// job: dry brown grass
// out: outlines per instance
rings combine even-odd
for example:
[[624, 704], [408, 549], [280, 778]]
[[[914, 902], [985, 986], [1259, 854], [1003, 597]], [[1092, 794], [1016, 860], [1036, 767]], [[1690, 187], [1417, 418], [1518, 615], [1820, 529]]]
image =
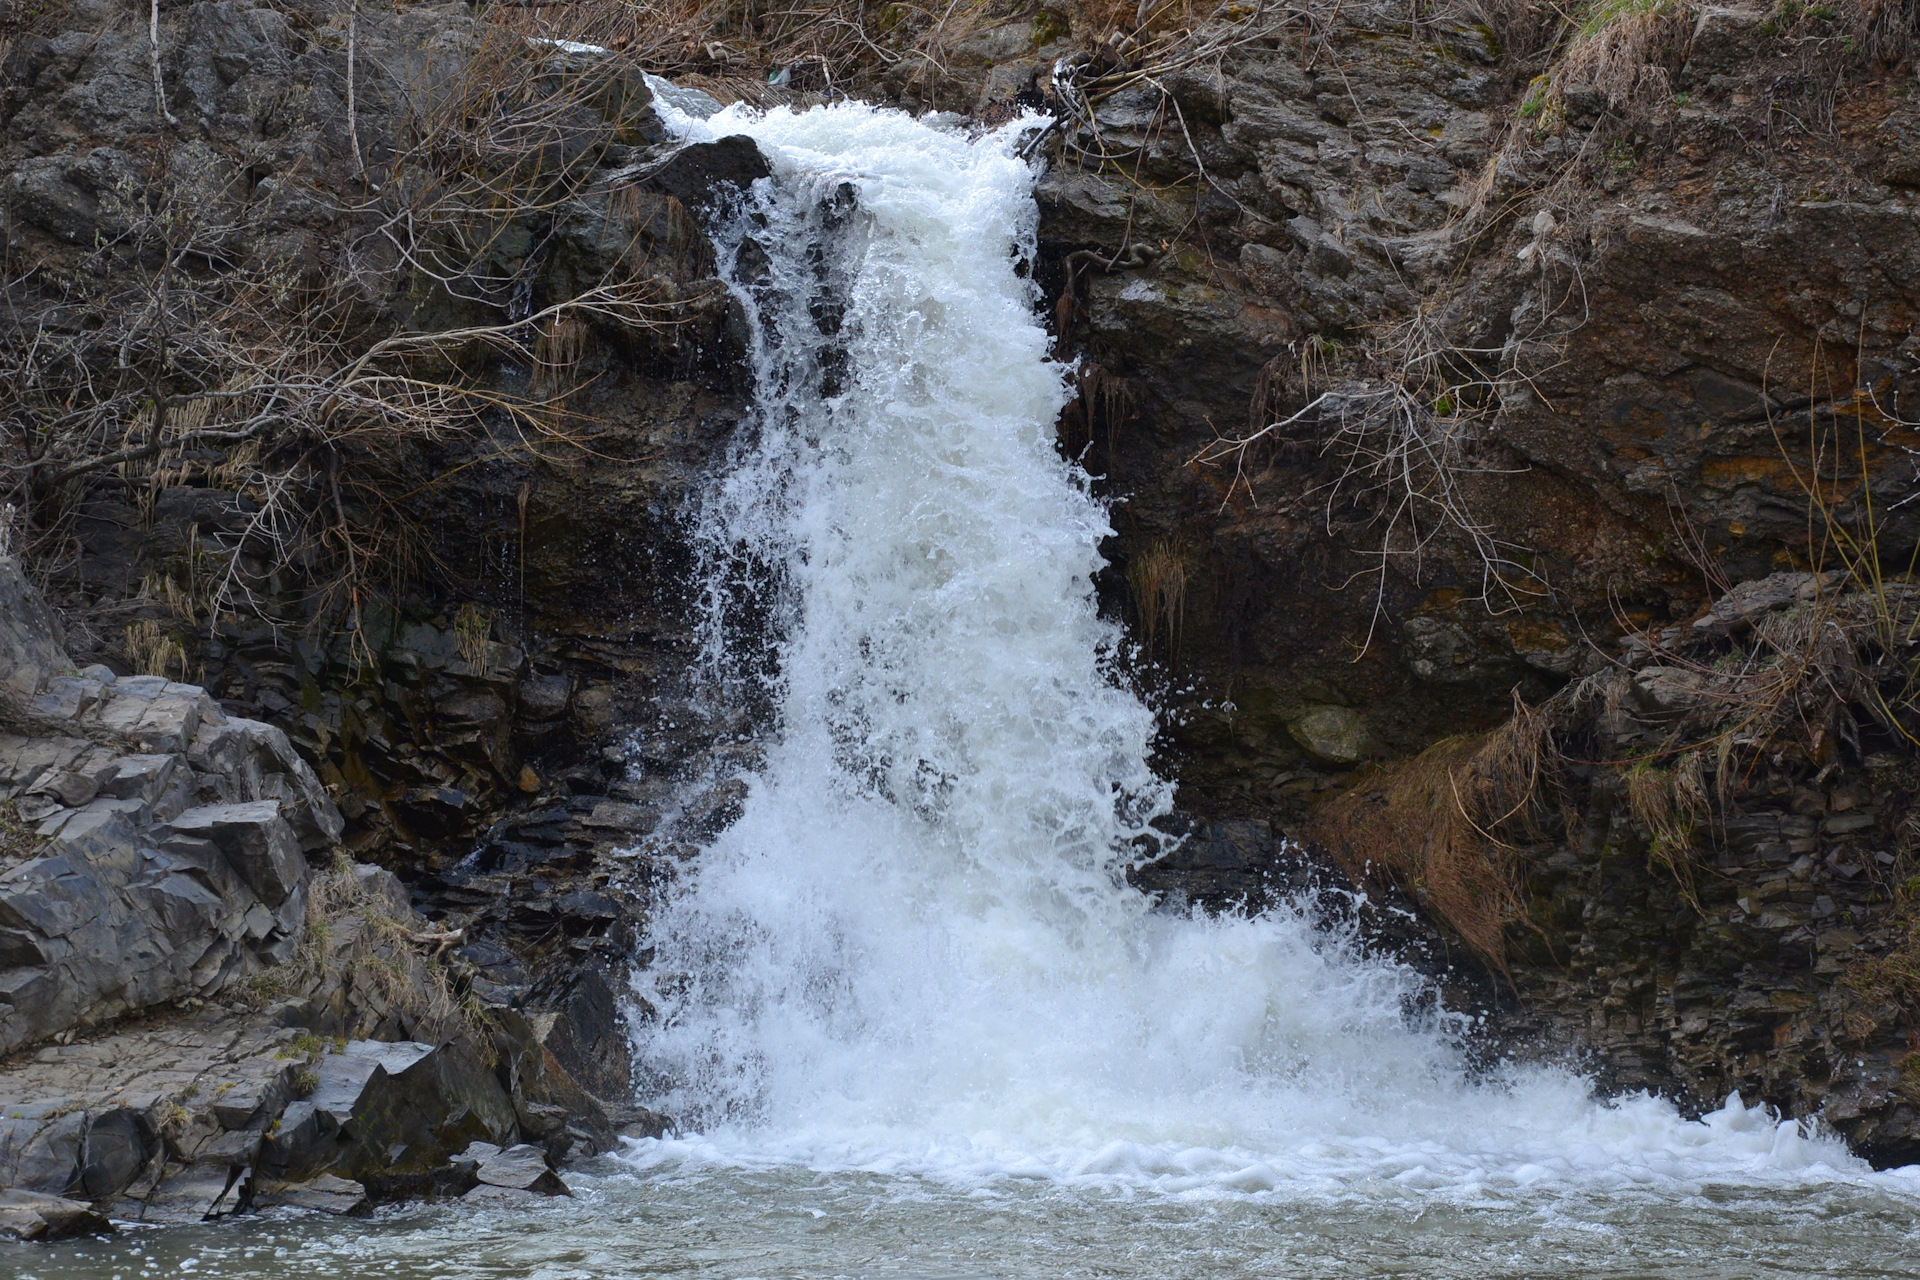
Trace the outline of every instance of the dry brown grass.
[[[1535, 709], [1517, 703], [1514, 719], [1486, 736], [1446, 739], [1411, 760], [1396, 764], [1322, 807], [1311, 831], [1351, 875], [1389, 881], [1413, 895], [1497, 967], [1503, 963], [1505, 930], [1524, 919], [1524, 864], [1515, 854], [1541, 838], [1548, 818], [1569, 803], [1564, 771], [1567, 744], [1592, 746], [1599, 723], [1651, 698], [1654, 708], [1629, 712], [1653, 744], [1622, 759], [1589, 760], [1588, 764], [1617, 776], [1626, 808], [1646, 836], [1648, 863], [1668, 874], [1689, 906], [1700, 907], [1701, 851], [1711, 847], [1717, 817], [1734, 810], [1750, 779], [1765, 767], [1819, 772], [1846, 750], [1858, 751], [1863, 718], [1892, 734], [1920, 729], [1913, 698], [1920, 589], [1889, 582], [1877, 593], [1843, 588], [1761, 616], [1746, 635], [1710, 645], [1694, 637], [1686, 648], [1655, 649], [1631, 667], [1615, 666], [1574, 683]], [[1862, 971], [1861, 981], [1920, 1008], [1920, 909], [1911, 909], [1910, 941]], [[1890, 625], [1909, 638], [1887, 649], [1881, 638]], [[1901, 891], [1920, 904], [1920, 876]]]
[[1362, 882], [1391, 883], [1412, 896], [1450, 926], [1490, 965], [1504, 970], [1507, 928], [1524, 918], [1524, 883], [1515, 853], [1522, 844], [1540, 839], [1542, 819], [1551, 811], [1557, 758], [1552, 711], [1527, 707], [1517, 701], [1514, 718], [1489, 734], [1445, 739], [1324, 805], [1313, 818], [1311, 831], [1349, 875]]
[[1589, 86], [1604, 96], [1610, 108], [1623, 112], [1650, 110], [1671, 100], [1671, 72], [1685, 46], [1694, 8], [1684, 0], [1599, 0], [1590, 6], [1568, 41], [1551, 77], [1556, 90], [1563, 92], [1570, 86]]
[[1138, 623], [1149, 654], [1164, 637], [1164, 655], [1170, 663], [1177, 657], [1184, 625], [1188, 579], [1185, 559], [1173, 541], [1161, 540], [1138, 553], [1128, 565], [1127, 579]]
[[316, 871], [309, 881], [305, 939], [291, 961], [259, 971], [227, 990], [228, 997], [256, 1007], [293, 996], [315, 995], [330, 1000], [337, 998], [348, 1013], [376, 1011], [397, 1015], [412, 1038], [437, 1041], [470, 1029], [468, 1015], [436, 955], [458, 936], [416, 931], [415, 921], [397, 912], [391, 902], [366, 888], [355, 874], [353, 865], [343, 859], [330, 869]]
[[149, 619], [134, 623], [126, 627], [122, 646], [124, 655], [132, 674], [185, 678], [187, 665], [184, 648], [178, 639], [165, 633], [158, 621]]
[[484, 669], [494, 619], [491, 610], [470, 603], [461, 606], [455, 615], [451, 628], [457, 652], [464, 663], [470, 668], [476, 670]]
[[1698, 912], [1700, 908], [1696, 871], [1692, 854], [1701, 843], [1702, 829], [1711, 817], [1711, 803], [1706, 776], [1706, 757], [1699, 749], [1681, 752], [1670, 769], [1643, 758], [1628, 766], [1623, 777], [1629, 813], [1649, 834], [1648, 854], [1650, 862], [1665, 869], [1674, 878], [1684, 900]]

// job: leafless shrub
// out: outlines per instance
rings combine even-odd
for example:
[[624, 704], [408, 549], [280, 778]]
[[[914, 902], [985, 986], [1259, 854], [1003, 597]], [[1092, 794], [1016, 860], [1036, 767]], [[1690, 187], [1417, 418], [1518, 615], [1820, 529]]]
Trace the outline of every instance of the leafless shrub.
[[[1343, 361], [1338, 373], [1327, 369], [1328, 346], [1309, 342], [1298, 382], [1307, 387], [1331, 384], [1294, 412], [1246, 434], [1212, 440], [1188, 461], [1199, 467], [1234, 467], [1226, 488], [1228, 502], [1238, 492], [1255, 501], [1253, 462], [1261, 445], [1304, 431], [1317, 437], [1320, 453], [1332, 462], [1332, 475], [1307, 495], [1320, 497], [1329, 533], [1355, 517], [1379, 530], [1372, 569], [1363, 572], [1376, 579], [1374, 628], [1383, 620], [1390, 567], [1403, 563], [1417, 578], [1437, 540], [1451, 538], [1464, 544], [1480, 576], [1479, 599], [1496, 612], [1515, 610], [1547, 593], [1546, 585], [1522, 562], [1523, 549], [1499, 537], [1492, 525], [1475, 513], [1471, 486], [1475, 477], [1510, 473], [1515, 469], [1490, 459], [1483, 436], [1508, 384], [1527, 375], [1512, 367], [1503, 378], [1486, 375], [1477, 362], [1512, 359], [1517, 347], [1479, 352], [1449, 345], [1425, 310], [1384, 330], [1379, 339], [1355, 353], [1334, 352]], [[1269, 401], [1278, 376], [1263, 381]]]
[[[159, 490], [185, 483], [217, 484], [235, 492], [233, 517], [218, 529], [199, 525], [187, 575], [173, 600], [190, 620], [271, 609], [269, 580], [291, 568], [307, 583], [312, 617], [356, 624], [368, 595], [389, 592], [420, 563], [422, 539], [395, 489], [421, 448], [488, 433], [506, 451], [536, 457], [576, 457], [596, 426], [569, 413], [561, 400], [599, 331], [617, 335], [670, 334], [700, 300], [686, 289], [685, 246], [662, 262], [651, 245], [692, 239], [683, 225], [639, 230], [603, 275], [535, 308], [531, 291], [539, 254], [500, 252], [502, 237], [551, 222], [594, 182], [592, 157], [633, 110], [640, 72], [621, 54], [578, 56], [554, 50], [539, 17], [509, 8], [490, 15], [452, 64], [418, 68], [391, 93], [391, 143], [363, 162], [365, 192], [344, 202], [323, 189], [308, 194], [333, 205], [339, 269], [317, 273], [291, 252], [278, 252], [235, 192], [163, 178], [126, 179], [103, 200], [112, 233], [71, 263], [10, 263], [0, 371], [11, 392], [0, 409], [7, 439], [0, 475], [33, 519], [30, 552], [55, 569], [72, 542], [71, 517], [87, 487], [106, 481], [132, 490], [149, 510]], [[516, 392], [496, 374], [502, 363], [532, 371], [531, 392]], [[412, 291], [407, 308], [392, 305], [397, 287]]]

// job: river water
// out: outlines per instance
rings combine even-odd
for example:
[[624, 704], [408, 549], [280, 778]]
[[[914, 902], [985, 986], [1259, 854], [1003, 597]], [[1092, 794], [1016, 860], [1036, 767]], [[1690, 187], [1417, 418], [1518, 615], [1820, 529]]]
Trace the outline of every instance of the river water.
[[1153, 854], [1173, 790], [1152, 768], [1153, 714], [1114, 673], [1123, 636], [1097, 612], [1091, 584], [1108, 513], [1054, 446], [1051, 427], [1067, 396], [1028, 277], [1036, 215], [1020, 125], [983, 136], [853, 104], [807, 111], [674, 118], [689, 139], [752, 134], [776, 171], [721, 222], [717, 256], [749, 322], [757, 410], [698, 513], [709, 696], [761, 705], [775, 726], [737, 821], [704, 848], [655, 919], [636, 995], [657, 1013], [635, 1028], [641, 1097], [678, 1118], [683, 1137], [639, 1143], [569, 1174], [577, 1195], [521, 1213], [413, 1206], [363, 1222], [271, 1217], [0, 1257], [36, 1277], [233, 1276], [1169, 1277], [1200, 1276], [1867, 1276], [1920, 1274], [1920, 1170], [1875, 1175], [1834, 1141], [1733, 1100], [1697, 1122], [1656, 1098], [1595, 1099], [1579, 1076], [1543, 1065], [1469, 1071], [1466, 1022], [1429, 1012], [1418, 978], [1295, 910], [1212, 920], [1150, 903], [1124, 884], [1125, 863]]

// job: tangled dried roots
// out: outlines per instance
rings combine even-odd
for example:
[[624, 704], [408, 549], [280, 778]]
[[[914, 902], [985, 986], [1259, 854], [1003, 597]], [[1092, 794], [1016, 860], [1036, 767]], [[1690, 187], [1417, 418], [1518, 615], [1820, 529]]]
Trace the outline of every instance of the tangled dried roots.
[[[1306, 374], [1307, 356], [1297, 358], [1290, 353], [1282, 353], [1266, 362], [1259, 371], [1249, 403], [1248, 418], [1248, 433], [1259, 432], [1269, 424], [1290, 417], [1305, 405], [1307, 380]], [[1308, 341], [1307, 350], [1317, 352], [1317, 337]]]
[[1355, 880], [1386, 881], [1409, 893], [1452, 928], [1488, 963], [1504, 970], [1506, 928], [1525, 918], [1523, 886], [1515, 853], [1521, 842], [1537, 839], [1558, 757], [1549, 714], [1517, 704], [1514, 719], [1488, 734], [1444, 740], [1325, 805], [1314, 818], [1312, 833]]
[[1920, 39], [1920, 0], [1841, 0], [1836, 7], [1845, 18], [1860, 51], [1881, 64], [1890, 67], [1902, 64], [1912, 56]]

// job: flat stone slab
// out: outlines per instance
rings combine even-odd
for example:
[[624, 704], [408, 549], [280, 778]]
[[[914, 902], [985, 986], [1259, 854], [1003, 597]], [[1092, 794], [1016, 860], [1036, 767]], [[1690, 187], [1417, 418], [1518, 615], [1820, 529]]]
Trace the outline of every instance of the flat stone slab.
[[259, 1209], [283, 1207], [340, 1216], [361, 1216], [371, 1211], [367, 1189], [359, 1182], [331, 1175], [322, 1175], [308, 1181], [279, 1187], [258, 1196], [255, 1203]]
[[87, 1203], [58, 1196], [13, 1189], [0, 1192], [0, 1238], [8, 1237], [24, 1240], [56, 1240], [78, 1235], [107, 1233], [112, 1230], [110, 1223]]
[[[550, 1166], [543, 1148], [524, 1143], [489, 1154], [482, 1154], [477, 1162], [476, 1176], [481, 1184], [540, 1195], [570, 1195], [570, 1190]], [[475, 1148], [492, 1145], [476, 1143], [468, 1148], [468, 1153], [475, 1153]]]

